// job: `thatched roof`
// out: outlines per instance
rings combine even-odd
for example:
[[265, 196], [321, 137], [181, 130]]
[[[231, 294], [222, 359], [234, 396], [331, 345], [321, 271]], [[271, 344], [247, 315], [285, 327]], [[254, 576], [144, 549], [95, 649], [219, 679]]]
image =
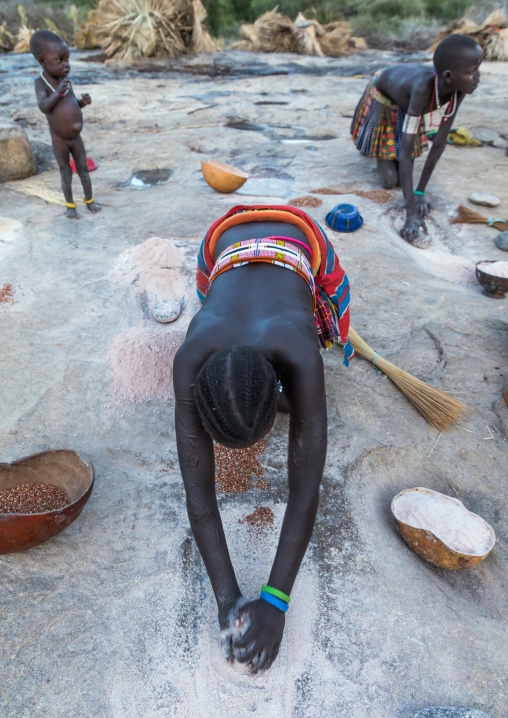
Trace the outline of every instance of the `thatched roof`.
[[347, 54], [350, 50], [350, 40], [351, 30], [348, 22], [336, 22], [322, 25], [315, 19], [309, 20], [300, 12], [294, 22], [274, 9], [265, 13], [256, 20], [254, 24], [242, 25], [239, 31], [241, 39], [232, 45], [234, 49], [258, 52], [276, 53], [291, 52], [300, 54], [339, 57]]

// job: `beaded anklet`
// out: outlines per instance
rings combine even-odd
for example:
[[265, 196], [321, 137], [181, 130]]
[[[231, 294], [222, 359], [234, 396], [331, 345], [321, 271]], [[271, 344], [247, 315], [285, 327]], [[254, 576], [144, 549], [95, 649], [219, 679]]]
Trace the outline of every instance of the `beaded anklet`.
[[74, 202], [66, 202], [65, 205], [68, 208], [76, 208], [77, 206], [78, 205]]
[[425, 194], [425, 192], [423, 191], [414, 190], [416, 191], [412, 192], [416, 195], [420, 196], [424, 196]]
[[83, 202], [86, 204], [90, 204], [95, 201], [94, 200], [93, 197], [91, 199], [87, 200], [85, 199], [87, 198], [83, 197]]

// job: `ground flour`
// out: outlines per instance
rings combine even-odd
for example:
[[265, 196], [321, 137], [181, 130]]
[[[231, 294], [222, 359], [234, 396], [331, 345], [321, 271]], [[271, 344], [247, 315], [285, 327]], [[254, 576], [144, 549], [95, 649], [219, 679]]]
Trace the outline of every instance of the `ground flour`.
[[490, 550], [495, 539], [494, 533], [490, 526], [479, 516], [467, 510], [463, 504], [458, 500], [435, 491], [420, 488], [404, 492], [395, 498], [392, 505], [392, 511], [395, 517], [403, 523], [418, 529], [422, 529], [430, 532], [444, 543], [451, 550], [473, 556], [483, 556]]

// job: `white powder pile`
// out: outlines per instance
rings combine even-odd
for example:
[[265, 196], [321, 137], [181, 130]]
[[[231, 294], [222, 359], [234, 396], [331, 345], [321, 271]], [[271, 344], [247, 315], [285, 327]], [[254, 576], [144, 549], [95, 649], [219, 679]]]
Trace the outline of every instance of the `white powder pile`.
[[491, 527], [481, 517], [467, 510], [459, 500], [434, 491], [422, 488], [418, 488], [404, 492], [395, 498], [392, 505], [393, 514], [401, 522], [414, 528], [429, 531], [453, 551], [474, 556], [483, 556], [488, 552], [495, 542], [495, 536]]
[[508, 261], [498, 261], [490, 263], [480, 264], [479, 263], [478, 267], [481, 271], [490, 275], [503, 278], [508, 278]]
[[174, 356], [185, 337], [185, 331], [166, 331], [144, 328], [131, 328], [116, 336], [108, 351], [107, 360], [113, 371], [113, 393], [123, 400], [132, 402], [148, 400], [154, 398], [173, 399], [173, 374], [172, 369]]

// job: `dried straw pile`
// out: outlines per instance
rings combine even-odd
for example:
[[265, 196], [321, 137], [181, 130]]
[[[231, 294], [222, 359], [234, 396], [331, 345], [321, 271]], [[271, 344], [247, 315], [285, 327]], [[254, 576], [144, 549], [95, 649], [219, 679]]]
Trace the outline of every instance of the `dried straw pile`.
[[322, 25], [316, 20], [308, 20], [300, 12], [294, 23], [287, 17], [274, 10], [265, 13], [256, 20], [254, 24], [241, 25], [239, 32], [242, 39], [233, 44], [234, 49], [257, 52], [276, 53], [292, 52], [300, 54], [336, 57], [342, 57], [350, 52], [350, 42], [351, 30], [349, 22], [335, 22]]
[[110, 57], [120, 60], [136, 60], [144, 58], [167, 57], [174, 57], [192, 53], [211, 52], [217, 50], [217, 44], [202, 24], [206, 16], [206, 11], [200, 0], [101, 0], [89, 17], [89, 22], [81, 29], [78, 40], [85, 46], [95, 43]]
[[491, 61], [508, 61], [508, 19], [499, 8], [488, 16], [482, 25], [478, 25], [470, 20], [464, 18], [452, 22], [439, 34], [430, 50], [433, 51], [439, 42], [449, 35], [457, 33], [470, 35], [479, 43], [483, 50], [485, 59]]

